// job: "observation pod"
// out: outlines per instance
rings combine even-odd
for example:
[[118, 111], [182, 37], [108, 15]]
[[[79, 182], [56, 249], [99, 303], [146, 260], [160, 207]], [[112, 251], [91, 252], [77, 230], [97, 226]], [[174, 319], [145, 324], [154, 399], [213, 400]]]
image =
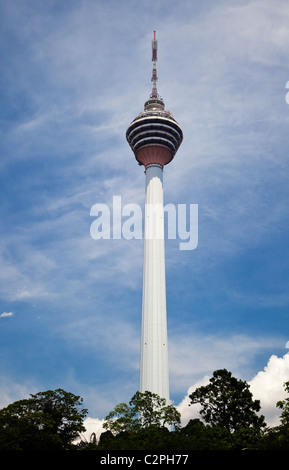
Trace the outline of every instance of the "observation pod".
[[173, 116], [171, 112], [165, 110], [164, 103], [161, 98], [150, 97], [145, 103], [144, 108], [144, 112], [139, 113], [129, 126], [126, 133], [126, 138], [139, 164], [146, 167], [151, 164], [157, 164], [163, 167], [173, 159], [183, 139], [183, 133], [179, 125]]

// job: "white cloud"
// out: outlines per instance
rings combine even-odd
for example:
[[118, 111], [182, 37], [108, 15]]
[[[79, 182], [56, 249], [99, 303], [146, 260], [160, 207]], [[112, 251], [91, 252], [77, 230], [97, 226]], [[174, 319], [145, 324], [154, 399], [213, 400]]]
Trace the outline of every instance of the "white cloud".
[[189, 395], [197, 388], [208, 384], [209, 382], [209, 376], [204, 376], [203, 378], [190, 387], [189, 388], [186, 395], [179, 405], [175, 405], [178, 411], [180, 412], [181, 416], [181, 423], [182, 427], [186, 425], [191, 419], [200, 418], [199, 412], [201, 408], [199, 404], [189, 405], [190, 404], [190, 400]]
[[283, 400], [284, 398], [288, 398], [288, 394], [284, 390], [284, 382], [289, 381], [289, 352], [282, 357], [277, 357], [276, 355], [272, 355], [269, 360], [263, 371], [260, 371], [250, 382], [249, 380], [250, 389], [255, 399], [259, 399], [261, 403], [261, 412], [264, 414], [266, 423], [271, 426], [275, 426], [279, 424], [279, 418], [281, 413], [280, 409], [276, 408], [276, 404], [278, 400]]
[[[276, 355], [272, 355], [269, 359], [267, 366], [265, 366], [263, 371], [259, 371], [250, 381], [247, 381], [254, 399], [260, 400], [261, 408], [260, 413], [264, 415], [266, 424], [270, 427], [277, 426], [279, 422], [281, 411], [276, 405], [277, 401], [288, 398], [288, 394], [284, 390], [284, 382], [288, 381], [289, 377], [289, 353], [288, 353], [282, 357], [277, 357]], [[189, 406], [190, 401], [189, 396], [196, 388], [208, 384], [210, 376], [206, 375], [188, 389], [187, 394], [177, 407], [182, 416], [182, 426], [186, 425], [190, 419], [199, 418], [200, 405], [195, 405]]]
[[3, 312], [0, 316], [0, 318], [6, 317], [10, 317], [14, 315], [13, 312]]
[[91, 418], [89, 417], [85, 419], [83, 424], [86, 429], [86, 431], [81, 434], [80, 439], [76, 439], [78, 440], [75, 442], [79, 442], [79, 440], [86, 442], [90, 442], [92, 438], [93, 433], [94, 434], [97, 442], [101, 434], [104, 430], [102, 426], [103, 426], [104, 420], [101, 420], [97, 418]]

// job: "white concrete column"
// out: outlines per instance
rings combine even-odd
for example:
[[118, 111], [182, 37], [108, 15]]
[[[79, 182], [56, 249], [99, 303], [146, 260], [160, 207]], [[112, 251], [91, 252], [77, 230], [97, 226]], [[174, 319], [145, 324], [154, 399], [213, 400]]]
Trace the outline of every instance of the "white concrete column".
[[162, 398], [165, 398], [169, 405], [169, 382], [167, 328], [166, 297], [165, 266], [164, 231], [163, 186], [163, 170], [161, 166], [153, 164], [146, 168], [145, 222], [144, 251], [143, 282], [142, 317], [141, 346], [140, 381], [140, 392], [150, 391], [157, 394]]

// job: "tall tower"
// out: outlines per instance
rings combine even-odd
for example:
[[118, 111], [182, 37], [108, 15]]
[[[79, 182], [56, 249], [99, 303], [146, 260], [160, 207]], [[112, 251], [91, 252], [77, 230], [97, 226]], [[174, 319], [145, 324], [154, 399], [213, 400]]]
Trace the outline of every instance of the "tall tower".
[[141, 349], [140, 370], [140, 392], [150, 391], [157, 394], [169, 403], [169, 380], [166, 301], [164, 230], [163, 188], [163, 169], [174, 157], [183, 139], [182, 130], [170, 112], [165, 110], [165, 106], [157, 91], [157, 48], [156, 31], [152, 41], [152, 60], [153, 64], [152, 77], [152, 92], [149, 99], [144, 103], [144, 112], [139, 113], [127, 129], [126, 138], [139, 164], [145, 166], [145, 214], [144, 237], [143, 287], [142, 310]]

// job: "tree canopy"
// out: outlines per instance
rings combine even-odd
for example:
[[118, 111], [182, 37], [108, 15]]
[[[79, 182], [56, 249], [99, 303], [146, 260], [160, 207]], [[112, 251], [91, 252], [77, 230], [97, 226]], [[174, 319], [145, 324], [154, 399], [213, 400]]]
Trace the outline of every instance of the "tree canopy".
[[[225, 368], [214, 372], [209, 384], [198, 388], [190, 395], [191, 403], [201, 403], [200, 419], [192, 419], [181, 428], [180, 421], [180, 414], [174, 406], [166, 404], [165, 400], [150, 392], [141, 393], [137, 391], [128, 404], [120, 403], [105, 418], [104, 430], [98, 439], [94, 432], [89, 442], [82, 435], [79, 442], [80, 433], [85, 432], [84, 419], [88, 411], [82, 408], [83, 399], [61, 389], [31, 395], [28, 399], [16, 401], [0, 411], [0, 450], [98, 450], [102, 451], [127, 450], [177, 451], [202, 450], [232, 450], [247, 449], [270, 450], [289, 450], [289, 398], [277, 402], [276, 406], [282, 410], [280, 425], [273, 428], [265, 428], [264, 417], [259, 415], [260, 405], [259, 400], [254, 400], [246, 382], [235, 378]], [[289, 393], [289, 382], [285, 382], [285, 390]]]
[[[289, 398], [286, 398], [286, 399], [278, 401], [276, 405], [276, 406], [282, 410], [282, 412], [280, 417], [281, 421], [281, 424], [284, 426], [288, 426], [289, 424]], [[289, 381], [288, 381], [284, 383], [284, 387], [285, 391], [289, 393]]]
[[61, 389], [57, 389], [30, 395], [30, 398], [17, 401], [0, 410], [0, 446], [1, 450], [67, 450], [72, 442], [81, 432], [85, 431], [83, 424], [83, 420], [87, 413], [87, 409], [80, 409], [83, 399]]
[[253, 427], [259, 430], [265, 426], [264, 417], [257, 414], [260, 410], [260, 401], [253, 399], [247, 383], [232, 376], [232, 373], [224, 369], [213, 371], [213, 376], [209, 379], [209, 384], [198, 388], [189, 396], [192, 405], [198, 403], [202, 406], [200, 413], [205, 422], [211, 425], [217, 425], [223, 427], [232, 433], [243, 428]]
[[137, 391], [128, 404], [122, 403], [116, 406], [106, 417], [103, 427], [115, 433], [118, 433], [122, 431], [135, 431], [153, 425], [159, 427], [172, 426], [178, 426], [180, 423], [180, 414], [173, 405], [167, 405], [165, 399], [149, 391], [142, 393]]

